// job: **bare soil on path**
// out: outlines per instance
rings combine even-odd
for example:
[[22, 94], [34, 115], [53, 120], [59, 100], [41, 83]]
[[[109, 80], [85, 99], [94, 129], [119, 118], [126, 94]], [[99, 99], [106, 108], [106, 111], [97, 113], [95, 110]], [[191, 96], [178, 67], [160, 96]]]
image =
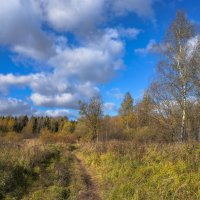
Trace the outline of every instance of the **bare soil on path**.
[[82, 178], [86, 188], [85, 191], [80, 192], [78, 199], [79, 200], [102, 200], [102, 199], [99, 194], [98, 189], [98, 185], [96, 181], [94, 179], [91, 174], [87, 169], [83, 163], [83, 162], [80, 158], [76, 157], [79, 169], [81, 173]]

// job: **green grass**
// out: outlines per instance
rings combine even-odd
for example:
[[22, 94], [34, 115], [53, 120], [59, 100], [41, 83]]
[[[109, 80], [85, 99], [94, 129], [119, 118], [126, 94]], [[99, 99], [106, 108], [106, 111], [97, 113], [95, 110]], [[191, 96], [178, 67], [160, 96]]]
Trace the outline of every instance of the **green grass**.
[[1, 143], [0, 146], [0, 199], [13, 200], [23, 199], [24, 200], [56, 200], [54, 199], [62, 200], [66, 199], [75, 200], [82, 186], [79, 182], [80, 182], [78, 175], [76, 172], [76, 165], [74, 156], [71, 153], [68, 146], [53, 144], [55, 145], [39, 145], [27, 146], [23, 143], [19, 144], [11, 143]]
[[103, 189], [104, 199], [109, 200], [174, 200], [172, 199], [181, 200], [195, 200], [200, 199], [200, 144], [178, 144], [158, 145], [138, 146], [133, 143], [111, 142], [111, 143], [95, 145], [85, 145], [83, 152], [80, 153], [86, 164], [97, 173], [98, 180], [103, 183]]
[[[79, 149], [79, 156], [97, 177], [97, 179], [100, 183], [103, 195], [103, 199], [108, 200], [195, 200], [200, 199], [200, 144], [196, 143], [184, 144], [179, 143], [158, 145], [154, 144], [148, 145], [139, 145], [129, 142], [118, 142], [114, 142], [94, 144], [93, 143], [85, 144]], [[67, 199], [72, 200], [76, 200], [80, 192], [86, 190], [79, 166], [73, 152], [77, 147], [73, 145], [55, 144], [45, 145], [39, 144], [33, 140], [30, 145], [22, 142], [16, 143], [4, 142], [0, 143], [0, 199], [11, 200], [63, 200]]]

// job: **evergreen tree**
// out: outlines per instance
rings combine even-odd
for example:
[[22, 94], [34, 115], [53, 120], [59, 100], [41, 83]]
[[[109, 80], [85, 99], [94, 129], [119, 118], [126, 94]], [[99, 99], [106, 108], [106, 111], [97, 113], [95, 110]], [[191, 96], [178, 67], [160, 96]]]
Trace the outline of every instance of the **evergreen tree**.
[[129, 130], [132, 126], [132, 125], [134, 118], [134, 112], [133, 99], [130, 93], [128, 91], [125, 95], [124, 99], [121, 104], [121, 106], [119, 110], [119, 114], [121, 115], [124, 126], [127, 129], [125, 130]]
[[22, 134], [23, 134], [25, 138], [29, 138], [29, 137], [33, 136], [34, 121], [31, 119], [30, 118], [26, 125], [22, 130]]
[[151, 115], [153, 108], [153, 103], [149, 95], [145, 92], [145, 95], [144, 93], [143, 98], [141, 102], [137, 103], [136, 108], [137, 121], [137, 125], [140, 127], [148, 126], [150, 125]]

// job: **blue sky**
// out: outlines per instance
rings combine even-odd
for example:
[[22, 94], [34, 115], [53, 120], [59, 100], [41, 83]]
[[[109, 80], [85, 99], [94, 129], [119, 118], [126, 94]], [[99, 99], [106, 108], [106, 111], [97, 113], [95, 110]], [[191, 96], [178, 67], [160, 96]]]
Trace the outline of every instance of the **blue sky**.
[[124, 95], [128, 91], [131, 93], [136, 102], [142, 97], [143, 93], [150, 83], [154, 74], [157, 61], [159, 56], [155, 52], [153, 47], [164, 39], [165, 32], [171, 21], [175, 16], [176, 11], [180, 9], [186, 11], [188, 18], [199, 26], [200, 11], [200, 3], [195, 0], [94, 0], [13, 0], [8, 1], [0, 0], [0, 7], [0, 103], [0, 115], [20, 115], [24, 114], [31, 115], [47, 115], [51, 116], [66, 115], [74, 119], [78, 114], [78, 101], [87, 99], [95, 95], [101, 94], [104, 102], [105, 113], [113, 115], [116, 114]]

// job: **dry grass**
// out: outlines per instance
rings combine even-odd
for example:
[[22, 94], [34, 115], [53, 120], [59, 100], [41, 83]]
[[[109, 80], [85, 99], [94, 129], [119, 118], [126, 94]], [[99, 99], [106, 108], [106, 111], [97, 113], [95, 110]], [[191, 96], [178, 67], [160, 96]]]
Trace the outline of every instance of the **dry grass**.
[[194, 200], [200, 199], [200, 143], [191, 143], [183, 144], [179, 143], [167, 144], [159, 144], [139, 145], [132, 142], [123, 142], [113, 141], [108, 143], [90, 144], [86, 144], [83, 148], [82, 158], [84, 159], [88, 166], [92, 167], [98, 174], [99, 180], [104, 182], [104, 199], [113, 200], [123, 199], [126, 200], [144, 200], [160, 200], [165, 199]]

